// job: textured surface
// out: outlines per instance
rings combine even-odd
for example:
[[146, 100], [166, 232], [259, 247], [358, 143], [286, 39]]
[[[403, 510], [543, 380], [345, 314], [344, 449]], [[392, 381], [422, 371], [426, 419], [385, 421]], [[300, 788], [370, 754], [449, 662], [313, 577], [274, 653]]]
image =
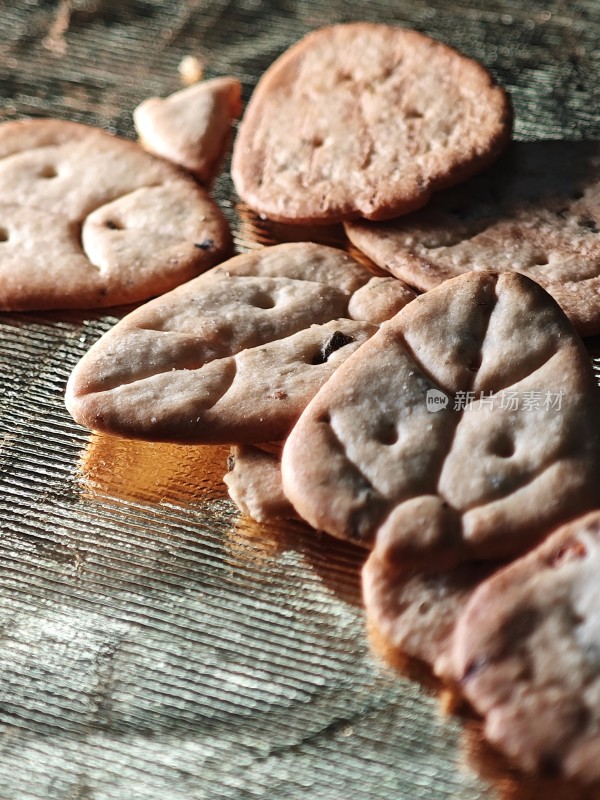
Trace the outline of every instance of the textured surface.
[[[415, 681], [393, 676], [368, 655], [358, 588], [359, 555], [342, 545], [301, 537], [294, 528], [260, 528], [240, 522], [221, 484], [227, 452], [125, 442], [90, 435], [71, 422], [61, 399], [69, 372], [89, 345], [115, 321], [113, 316], [0, 315], [0, 798], [10, 800], [149, 800], [230, 799], [401, 800], [577, 798], [576, 791], [521, 783], [480, 746], [476, 728], [439, 715], [435, 699]], [[258, 76], [271, 60], [311, 27], [362, 16], [414, 26], [479, 58], [512, 90], [519, 137], [600, 137], [598, 61], [594, 52], [600, 33], [596, 0], [537, 2], [378, 0], [367, 5], [311, 0], [238, 1], [80, 0], [69, 2], [1, 1], [0, 68], [2, 118], [53, 114], [99, 125], [132, 137], [131, 110], [148, 95], [162, 96], [180, 88], [177, 65], [189, 52], [206, 58], [206, 77], [232, 73], [243, 80], [246, 100]], [[216, 189], [244, 249], [290, 236], [290, 231], [265, 225], [236, 204], [227, 179], [222, 177]], [[340, 234], [335, 230], [320, 232], [331, 243]]]

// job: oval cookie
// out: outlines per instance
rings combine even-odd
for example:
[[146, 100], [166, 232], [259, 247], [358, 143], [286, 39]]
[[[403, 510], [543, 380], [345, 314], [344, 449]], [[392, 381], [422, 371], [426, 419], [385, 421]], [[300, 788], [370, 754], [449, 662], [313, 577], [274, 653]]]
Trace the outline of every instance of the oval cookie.
[[378, 324], [415, 296], [397, 279], [376, 277], [342, 251], [309, 243], [282, 244], [237, 257], [131, 313], [97, 342], [77, 366], [67, 385], [66, 403], [75, 420], [90, 428], [129, 437], [176, 442], [244, 442], [276, 440], [286, 435], [309, 400], [343, 360], [375, 332]]
[[170, 165], [145, 153], [138, 145], [84, 125], [56, 120], [27, 120], [0, 124], [0, 180], [2, 184], [0, 235], [0, 310], [21, 310], [102, 307], [139, 301], [169, 290], [215, 265], [229, 254], [232, 240], [226, 220], [211, 199], [195, 182]]
[[433, 192], [463, 180], [489, 165], [509, 142], [512, 116], [507, 96], [483, 67], [454, 50], [419, 33], [395, 27], [362, 22], [325, 28], [311, 33], [280, 57], [262, 77], [249, 103], [234, 146], [232, 174], [239, 196], [258, 213], [277, 221], [295, 223], [329, 223], [352, 218], [387, 219], [423, 206]]
[[451, 277], [472, 270], [517, 271], [530, 277], [544, 287], [558, 302], [582, 335], [600, 334], [600, 144], [596, 142], [543, 141], [515, 143], [497, 165], [487, 172], [462, 185], [437, 195], [426, 208], [414, 214], [386, 223], [348, 222], [346, 232], [351, 241], [377, 264], [421, 290], [429, 290]]
[[542, 770], [587, 782], [600, 781], [600, 626], [598, 611], [600, 604], [600, 512], [596, 511], [559, 529], [534, 551], [499, 572], [476, 590], [458, 621], [454, 634], [449, 676], [458, 681], [465, 695], [485, 720], [485, 736], [525, 771]]
[[589, 358], [577, 334], [552, 298], [534, 282], [517, 274], [472, 273], [453, 279], [416, 299], [392, 319], [331, 378], [306, 409], [284, 446], [282, 465], [284, 491], [301, 517], [314, 527], [368, 546], [376, 535], [394, 535], [396, 556], [403, 565], [447, 566], [467, 560], [504, 558], [524, 551], [551, 527], [576, 515], [597, 503], [597, 475], [600, 464], [599, 396]]

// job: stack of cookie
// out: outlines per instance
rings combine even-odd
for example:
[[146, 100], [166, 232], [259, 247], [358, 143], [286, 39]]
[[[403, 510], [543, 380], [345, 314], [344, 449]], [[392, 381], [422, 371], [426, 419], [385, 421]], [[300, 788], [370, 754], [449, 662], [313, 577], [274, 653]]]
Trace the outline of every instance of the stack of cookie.
[[[228, 485], [239, 507], [259, 520], [289, 516], [371, 550], [363, 572], [367, 615], [392, 648], [421, 659], [458, 686], [485, 719], [486, 736], [526, 770], [550, 769], [589, 782], [600, 778], [594, 755], [600, 744], [600, 616], [594, 605], [600, 584], [596, 562], [600, 538], [600, 398], [588, 355], [579, 336], [600, 332], [600, 215], [597, 146], [587, 143], [510, 144], [511, 112], [506, 94], [481, 66], [421, 34], [367, 23], [337, 26], [313, 33], [281, 57], [261, 80], [241, 122], [231, 170], [240, 197], [261, 216], [292, 224], [344, 223], [349, 240], [390, 276], [378, 277], [343, 251], [306, 242], [273, 246], [235, 257], [129, 314], [91, 348], [69, 379], [66, 402], [75, 419], [93, 429], [151, 441], [235, 444]], [[158, 240], [172, 242], [178, 282], [189, 277], [188, 255], [224, 257], [218, 227], [196, 231], [189, 201], [177, 206], [175, 184], [190, 194], [190, 182], [161, 161], [144, 161], [131, 179], [110, 187], [94, 172], [94, 192], [82, 199], [61, 148], [67, 134], [79, 142], [78, 129], [38, 130], [22, 163], [7, 158], [17, 204], [34, 185], [24, 172], [56, 170], [62, 181], [47, 209], [64, 222], [60, 247], [77, 251], [73, 225], [83, 221], [83, 245], [98, 272], [85, 298], [114, 302], [112, 264], [122, 271], [120, 290], [128, 301], [142, 298], [129, 284], [129, 266], [158, 262]], [[140, 250], [134, 235], [164, 203], [174, 215], [149, 252]], [[175, 133], [162, 104], [153, 124], [164, 156]], [[0, 155], [16, 152], [16, 146], [0, 136]], [[14, 247], [24, 247], [15, 210]], [[154, 276], [150, 294], [171, 288]], [[201, 175], [201, 160], [178, 162]], [[82, 136], [82, 158], [92, 145]]]

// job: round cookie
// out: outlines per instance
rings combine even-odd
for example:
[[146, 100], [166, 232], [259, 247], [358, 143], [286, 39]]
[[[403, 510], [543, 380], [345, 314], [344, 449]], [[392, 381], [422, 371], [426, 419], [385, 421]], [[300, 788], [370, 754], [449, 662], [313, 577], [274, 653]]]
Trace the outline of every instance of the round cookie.
[[230, 253], [231, 237], [226, 220], [205, 191], [176, 168], [145, 153], [138, 145], [78, 123], [41, 119], [0, 124], [0, 180], [2, 184], [0, 236], [0, 310], [22, 310], [101, 307], [136, 302], [172, 289], [216, 264]]
[[246, 109], [233, 150], [232, 174], [238, 194], [254, 211], [276, 221], [294, 223], [328, 223], [360, 217], [377, 220], [388, 219], [425, 205], [433, 192], [462, 181], [488, 166], [510, 141], [511, 113], [508, 97], [482, 66], [423, 34], [391, 26], [363, 22], [322, 28], [308, 35], [279, 58], [262, 77]]
[[390, 321], [337, 371], [309, 404], [285, 444], [282, 459], [283, 488], [299, 515], [314, 527], [369, 547], [376, 536], [394, 537], [395, 556], [403, 568], [444, 568], [463, 561], [505, 558], [525, 551], [551, 527], [592, 507], [597, 501], [597, 476], [600, 465], [600, 402], [591, 364], [579, 337], [553, 299], [529, 278], [513, 273], [499, 275], [490, 272], [464, 274], [417, 298]]
[[423, 291], [430, 290], [449, 278], [471, 270], [517, 271], [540, 283], [558, 302], [582, 335], [600, 334], [600, 142], [541, 141], [515, 143], [492, 169], [464, 184], [437, 195], [424, 210], [387, 223], [350, 222], [345, 225], [349, 240], [378, 265]]
[[377, 330], [377, 325], [415, 296], [397, 279], [376, 277], [341, 250], [308, 243], [292, 243], [266, 248], [234, 258], [129, 314], [91, 348], [75, 369], [67, 386], [66, 403], [75, 420], [91, 428], [132, 438], [189, 443], [274, 441], [286, 435], [311, 397], [343, 361]]
[[459, 683], [466, 697], [485, 719], [485, 737], [525, 771], [542, 770], [587, 783], [600, 782], [600, 623], [598, 613], [600, 599], [600, 510], [560, 528], [534, 551], [503, 569], [480, 586], [471, 597], [456, 626], [447, 674]]

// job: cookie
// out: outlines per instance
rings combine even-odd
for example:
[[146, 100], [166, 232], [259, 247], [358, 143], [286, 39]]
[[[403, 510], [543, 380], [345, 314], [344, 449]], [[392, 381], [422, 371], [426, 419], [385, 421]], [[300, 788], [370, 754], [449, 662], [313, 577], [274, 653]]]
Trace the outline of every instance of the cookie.
[[[188, 443], [242, 443], [278, 440], [286, 435], [311, 397], [338, 366], [377, 330], [378, 323], [406, 303], [407, 289], [394, 278], [377, 278], [343, 251], [308, 243], [292, 243], [266, 248], [235, 258], [129, 314], [95, 344], [75, 369], [67, 385], [66, 403], [75, 420], [93, 429], [133, 438]], [[389, 291], [381, 293], [382, 280]]]
[[600, 512], [596, 511], [559, 529], [536, 549], [499, 572], [476, 590], [459, 619], [454, 633], [449, 674], [459, 683], [466, 697], [484, 718], [486, 738], [526, 771], [547, 771], [585, 782], [600, 781], [600, 630], [598, 612], [600, 597]]
[[495, 562], [462, 564], [450, 570], [424, 572], [405, 569], [395, 553], [396, 531], [388, 529], [383, 535], [378, 536], [374, 548], [362, 570], [363, 597], [369, 625], [395, 654], [420, 660], [437, 672], [447, 659], [456, 621], [476, 587], [497, 568]]
[[493, 169], [468, 182], [436, 196], [426, 208], [416, 213], [387, 223], [349, 222], [345, 227], [350, 241], [377, 264], [421, 290], [429, 290], [450, 278], [471, 270], [517, 271], [540, 283], [558, 302], [582, 335], [600, 333], [600, 144], [596, 142], [543, 141], [515, 143]]
[[[264, 523], [276, 520], [296, 518], [296, 513], [284, 494], [281, 478], [280, 453], [273, 449], [267, 450], [251, 445], [233, 446], [228, 462], [228, 472], [224, 477], [231, 498], [241, 513], [259, 522]], [[281, 445], [277, 449], [281, 451]]]
[[155, 97], [145, 100], [134, 111], [134, 123], [142, 144], [145, 149], [178, 165], [191, 172], [203, 183], [209, 183], [220, 164], [229, 140], [232, 121], [238, 118], [241, 112], [241, 84], [236, 78], [222, 77], [194, 84], [163, 99]]
[[27, 120], [0, 124], [0, 179], [2, 186], [0, 236], [0, 310], [23, 310], [102, 307], [139, 301], [169, 290], [215, 265], [229, 254], [232, 240], [226, 220], [211, 199], [195, 182], [170, 165], [145, 153], [138, 145], [84, 125], [56, 120]]
[[285, 444], [282, 460], [283, 489], [300, 516], [314, 527], [369, 547], [377, 536], [394, 536], [396, 557], [406, 567], [448, 567], [459, 562], [510, 557], [524, 551], [552, 527], [592, 507], [597, 501], [597, 476], [600, 465], [600, 411], [599, 392], [585, 347], [555, 301], [533, 281], [515, 273], [487, 273], [464, 274], [421, 296], [404, 308], [336, 372], [310, 403]]
[[391, 26], [361, 22], [323, 28], [308, 35], [279, 58], [262, 77], [248, 105], [233, 148], [232, 174], [238, 194], [254, 211], [276, 221], [295, 223], [328, 223], [361, 217], [376, 220], [392, 218], [425, 205], [433, 192], [464, 180], [491, 164], [509, 142], [511, 131], [511, 111], [507, 96], [482, 66], [423, 34]]

